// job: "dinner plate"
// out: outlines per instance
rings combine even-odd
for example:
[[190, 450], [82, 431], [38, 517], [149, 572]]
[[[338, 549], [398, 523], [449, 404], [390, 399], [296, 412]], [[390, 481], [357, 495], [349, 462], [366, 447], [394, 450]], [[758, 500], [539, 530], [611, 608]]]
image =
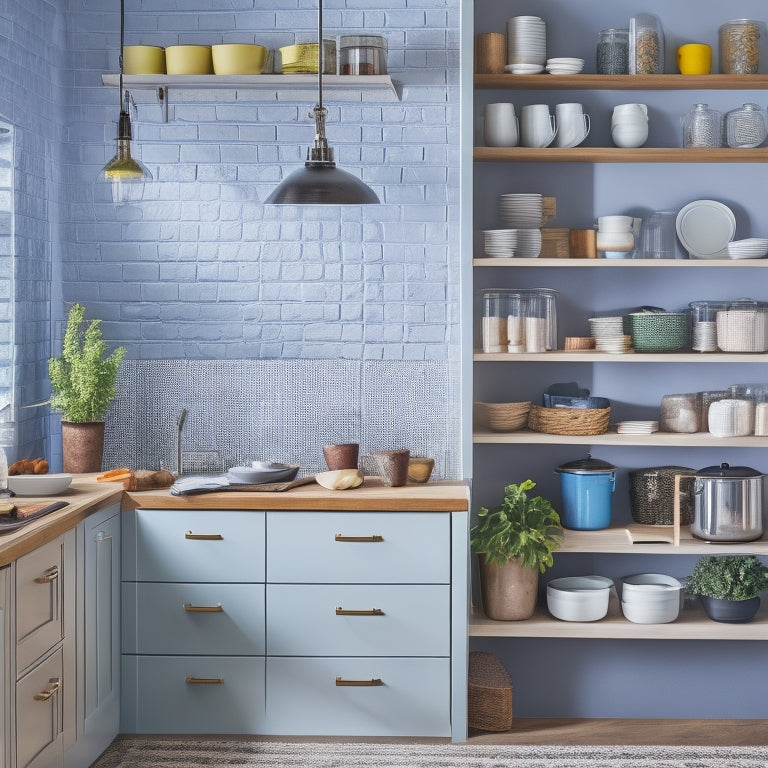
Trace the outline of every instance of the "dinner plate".
[[269, 462], [254, 461], [251, 466], [238, 466], [230, 468], [226, 474], [227, 480], [233, 484], [257, 484], [279, 482], [285, 482], [293, 480], [298, 472], [300, 466]]
[[41, 475], [16, 475], [8, 477], [8, 488], [18, 496], [47, 496], [60, 494], [68, 488], [72, 481], [72, 474], [52, 473]]
[[718, 201], [710, 200], [698, 200], [690, 203], [681, 209], [676, 218], [676, 229], [679, 240], [692, 258], [719, 258], [735, 235], [736, 227], [735, 218], [731, 209]]

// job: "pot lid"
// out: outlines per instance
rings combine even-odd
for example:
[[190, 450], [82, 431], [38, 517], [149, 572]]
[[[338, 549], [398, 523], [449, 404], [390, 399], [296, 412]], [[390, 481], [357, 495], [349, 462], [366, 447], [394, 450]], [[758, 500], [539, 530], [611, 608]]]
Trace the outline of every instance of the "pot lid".
[[697, 477], [732, 478], [740, 478], [761, 477], [765, 474], [750, 467], [742, 466], [737, 466], [733, 467], [724, 462], [719, 465], [715, 465], [704, 468], [695, 473]]
[[563, 464], [556, 468], [554, 472], [563, 473], [586, 474], [597, 473], [604, 474], [614, 472], [616, 467], [609, 462], [599, 459], [588, 458], [573, 461]]

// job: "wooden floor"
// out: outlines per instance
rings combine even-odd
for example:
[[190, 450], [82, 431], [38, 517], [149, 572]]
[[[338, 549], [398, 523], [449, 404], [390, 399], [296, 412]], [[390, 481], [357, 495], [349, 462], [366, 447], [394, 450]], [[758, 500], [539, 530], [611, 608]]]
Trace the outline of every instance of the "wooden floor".
[[661, 719], [588, 719], [520, 719], [514, 721], [512, 730], [504, 733], [470, 731], [469, 743], [475, 744], [610, 745], [683, 745], [733, 746], [768, 746], [768, 720], [710, 720], [688, 719], [675, 720]]

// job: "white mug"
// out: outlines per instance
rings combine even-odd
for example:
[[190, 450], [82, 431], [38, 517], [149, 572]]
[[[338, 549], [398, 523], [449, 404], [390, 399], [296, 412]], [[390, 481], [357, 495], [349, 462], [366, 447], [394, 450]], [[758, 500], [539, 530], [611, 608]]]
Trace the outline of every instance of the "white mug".
[[555, 146], [564, 148], [578, 146], [588, 135], [590, 128], [590, 121], [589, 116], [584, 114], [582, 105], [577, 103], [564, 103], [555, 105], [555, 112], [557, 127], [557, 133], [555, 139]]
[[630, 103], [626, 104], [621, 104], [614, 107], [612, 115], [612, 123], [622, 122], [643, 123], [647, 122], [648, 118], [648, 112], [646, 104], [636, 103]]
[[514, 105], [510, 103], [491, 103], [485, 105], [484, 112], [485, 118], [484, 135], [485, 145], [489, 147], [513, 147], [519, 144], [519, 128]]
[[548, 147], [556, 137], [557, 129], [554, 116], [550, 115], [548, 105], [544, 104], [525, 105], [521, 109], [520, 138], [524, 147]]

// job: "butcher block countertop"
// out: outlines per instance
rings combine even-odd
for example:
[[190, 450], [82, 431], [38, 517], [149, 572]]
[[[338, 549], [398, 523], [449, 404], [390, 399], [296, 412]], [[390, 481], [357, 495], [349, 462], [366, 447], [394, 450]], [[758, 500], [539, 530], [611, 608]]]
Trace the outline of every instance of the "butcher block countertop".
[[185, 496], [173, 496], [168, 489], [136, 492], [125, 492], [120, 483], [97, 483], [94, 475], [76, 475], [69, 489], [56, 497], [17, 497], [17, 503], [67, 500], [68, 506], [31, 522], [20, 529], [0, 535], [0, 567], [4, 566], [71, 529], [91, 514], [114, 504], [121, 503], [123, 509], [143, 508], [160, 510], [164, 509], [338, 511], [423, 511], [427, 512], [464, 511], [469, 509], [469, 485], [462, 481], [439, 481], [393, 488], [384, 486], [378, 478], [366, 477], [362, 487], [341, 491], [329, 491], [314, 483], [279, 492], [229, 491]]

